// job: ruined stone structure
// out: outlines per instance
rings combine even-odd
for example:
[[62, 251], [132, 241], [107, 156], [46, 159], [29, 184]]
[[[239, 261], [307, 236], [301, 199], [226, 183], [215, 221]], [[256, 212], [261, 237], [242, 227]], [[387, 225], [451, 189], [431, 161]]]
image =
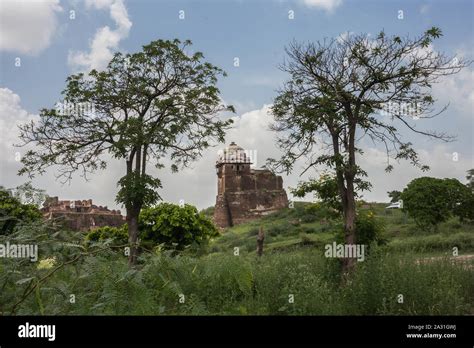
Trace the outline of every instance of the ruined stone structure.
[[216, 163], [216, 168], [218, 180], [218, 190], [214, 214], [214, 221], [217, 226], [224, 228], [260, 217], [288, 206], [288, 201], [281, 176], [277, 176], [267, 169], [251, 169], [251, 158], [246, 154], [245, 150], [232, 142], [219, 157]]
[[77, 200], [73, 201], [67, 200], [59, 200], [58, 197], [49, 197], [44, 203], [41, 210], [45, 219], [61, 219], [67, 228], [78, 231], [87, 231], [94, 228], [105, 226], [119, 227], [125, 223], [124, 218], [119, 210], [110, 210], [106, 207], [93, 205], [91, 199], [87, 200]]

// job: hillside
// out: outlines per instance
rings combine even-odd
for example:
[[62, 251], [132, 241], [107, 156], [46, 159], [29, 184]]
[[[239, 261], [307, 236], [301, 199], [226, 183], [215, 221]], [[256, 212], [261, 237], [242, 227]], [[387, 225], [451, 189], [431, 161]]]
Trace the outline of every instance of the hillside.
[[[293, 209], [287, 208], [260, 219], [222, 230], [222, 236], [212, 241], [210, 252], [227, 252], [235, 247], [239, 247], [240, 251], [246, 253], [255, 253], [256, 245], [256, 236], [261, 225], [265, 232], [264, 252], [295, 250], [299, 248], [314, 248], [322, 251], [325, 244], [332, 243], [340, 227], [337, 223], [329, 221], [319, 215], [317, 209], [311, 209], [312, 203], [306, 202], [296, 202]], [[386, 241], [386, 246], [390, 251], [397, 252], [411, 251], [425, 255], [440, 255], [451, 254], [453, 246], [457, 246], [460, 255], [474, 253], [474, 226], [460, 223], [458, 219], [454, 218], [440, 225], [436, 233], [430, 233], [420, 230], [413, 220], [400, 210], [396, 209], [384, 209], [389, 203], [371, 203], [360, 206], [361, 210], [373, 211], [375, 217], [383, 221], [384, 228], [383, 237]], [[207, 215], [212, 215], [212, 207], [202, 211]]]

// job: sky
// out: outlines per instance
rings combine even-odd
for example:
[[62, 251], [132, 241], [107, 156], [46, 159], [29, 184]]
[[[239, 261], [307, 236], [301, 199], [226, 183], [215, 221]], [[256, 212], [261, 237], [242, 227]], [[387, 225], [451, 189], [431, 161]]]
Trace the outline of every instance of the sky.
[[[142, 46], [156, 39], [191, 39], [193, 50], [203, 52], [206, 60], [226, 71], [228, 76], [219, 80], [218, 85], [223, 100], [236, 108], [233, 128], [227, 132], [226, 145], [233, 141], [257, 155], [257, 167], [264, 165], [267, 157], [278, 158], [280, 153], [275, 144], [275, 134], [268, 129], [273, 117], [269, 111], [278, 89], [289, 76], [278, 69], [285, 59], [284, 49], [292, 40], [313, 42], [350, 33], [366, 33], [374, 36], [383, 29], [388, 35], [417, 36], [433, 26], [441, 28], [443, 36], [434, 42], [432, 49], [467, 59], [474, 59], [473, 1], [467, 0], [433, 1], [419, 0], [260, 0], [233, 0], [153, 1], [149, 0], [45, 1], [0, 0], [0, 186], [11, 188], [28, 181], [27, 177], [17, 175], [24, 148], [18, 148], [18, 124], [38, 119], [39, 110], [44, 107], [53, 107], [59, 100], [69, 74], [104, 68], [115, 52], [138, 52]], [[395, 168], [391, 174], [385, 173], [386, 157], [381, 147], [363, 138], [360, 143], [365, 153], [358, 160], [361, 167], [367, 171], [373, 188], [363, 196], [368, 201], [388, 201], [387, 191], [401, 190], [414, 178], [426, 175], [443, 178], [450, 177], [465, 182], [466, 171], [474, 166], [474, 108], [474, 65], [432, 87], [439, 108], [449, 103], [448, 110], [435, 119], [419, 120], [421, 129], [441, 130], [456, 136], [456, 141], [448, 143], [433, 140], [402, 130], [403, 138], [413, 143], [423, 162], [432, 168], [427, 174], [405, 162], [395, 163]], [[163, 188], [160, 192], [163, 200], [178, 203], [181, 199], [202, 209], [215, 204], [217, 185], [214, 165], [218, 152], [225, 144], [219, 144], [205, 152], [191, 167], [173, 175], [168, 167], [151, 173], [162, 180]], [[95, 173], [87, 181], [77, 174], [69, 184], [56, 180], [57, 167], [32, 180], [33, 185], [60, 199], [93, 199], [96, 204], [121, 209], [115, 202], [118, 179], [125, 174], [125, 164], [111, 160], [106, 170]], [[300, 176], [305, 162], [300, 162], [290, 175], [283, 175], [284, 188], [295, 187], [299, 181], [318, 176], [322, 167]]]

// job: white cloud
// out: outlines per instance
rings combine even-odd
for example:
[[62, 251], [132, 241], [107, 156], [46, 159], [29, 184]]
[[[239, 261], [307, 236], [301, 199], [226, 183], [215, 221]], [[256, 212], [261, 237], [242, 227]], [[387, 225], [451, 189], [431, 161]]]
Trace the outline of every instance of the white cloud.
[[441, 104], [445, 104], [449, 103], [450, 105], [447, 112], [449, 112], [453, 109], [471, 119], [474, 111], [474, 70], [468, 67], [463, 69], [457, 74], [445, 77], [442, 82], [433, 86], [433, 92]]
[[39, 53], [50, 45], [53, 37], [57, 30], [57, 13], [63, 11], [58, 0], [31, 1], [25, 0], [2, 0], [0, 3], [0, 50], [17, 53], [34, 55]]
[[342, 4], [342, 0], [302, 0], [302, 1], [306, 6], [314, 8], [318, 8], [324, 10], [328, 12], [332, 12], [333, 11]]
[[372, 191], [364, 194], [365, 200], [382, 202], [388, 200], [387, 191], [397, 190], [402, 191], [410, 181], [415, 178], [425, 176], [441, 178], [456, 178], [464, 184], [467, 170], [473, 167], [473, 160], [468, 153], [459, 153], [456, 161], [453, 160], [453, 153], [445, 144], [438, 144], [429, 149], [417, 149], [421, 162], [430, 166], [430, 171], [424, 172], [413, 166], [407, 161], [401, 161], [398, 163], [391, 161], [394, 166], [394, 170], [390, 173], [385, 173], [386, 161], [386, 152], [373, 148], [364, 148], [364, 154], [358, 158], [358, 163], [368, 174], [368, 181], [372, 182], [373, 187]]
[[0, 88], [0, 186], [4, 186], [8, 188], [14, 187], [27, 180], [23, 178], [19, 179], [16, 174], [21, 167], [20, 159], [22, 154], [27, 150], [24, 148], [15, 147], [14, 144], [20, 144], [18, 125], [25, 123], [38, 118], [38, 115], [31, 114], [22, 108], [20, 96], [16, 94], [11, 90], [7, 88]]
[[[28, 147], [15, 147], [14, 144], [20, 144], [18, 125], [23, 124], [32, 120], [38, 121], [38, 115], [28, 113], [22, 106], [20, 96], [7, 88], [0, 88], [0, 185], [9, 188], [15, 187], [29, 180], [27, 176], [18, 177], [17, 172], [22, 166], [15, 156], [17, 152], [21, 155], [27, 151]], [[46, 189], [47, 194], [54, 196], [58, 196], [64, 199], [73, 199], [92, 198], [98, 205], [107, 205], [112, 208], [116, 207], [114, 201], [116, 193], [116, 183], [119, 178], [123, 176], [121, 162], [110, 160], [110, 167], [103, 171], [91, 176], [91, 181], [85, 182], [77, 173], [74, 177], [70, 185], [63, 185], [58, 181], [55, 180], [55, 167], [51, 168], [47, 173], [42, 176], [38, 176], [32, 181], [34, 186], [39, 188]]]
[[29, 114], [26, 110], [22, 109], [20, 97], [8, 88], [0, 88], [0, 128], [2, 131], [0, 141], [0, 151], [2, 155], [2, 159], [7, 162], [15, 162], [15, 153], [23, 151], [17, 147], [12, 146], [19, 143], [19, 132], [18, 125], [35, 119], [39, 116], [33, 114]]
[[111, 17], [117, 27], [114, 30], [107, 26], [99, 28], [96, 33], [90, 44], [90, 52], [76, 51], [70, 51], [68, 57], [68, 64], [75, 70], [88, 70], [95, 69], [100, 70], [104, 69], [113, 56], [114, 51], [118, 48], [120, 41], [128, 36], [132, 23], [129, 18], [127, 11], [122, 0], [104, 0], [96, 1], [88, 0], [86, 3], [86, 8], [93, 8], [101, 10], [108, 9]]

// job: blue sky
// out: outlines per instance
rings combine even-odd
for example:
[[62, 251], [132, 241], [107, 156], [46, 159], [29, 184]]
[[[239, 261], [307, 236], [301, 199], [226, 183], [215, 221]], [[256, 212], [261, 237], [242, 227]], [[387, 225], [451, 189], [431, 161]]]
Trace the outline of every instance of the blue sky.
[[[203, 52], [207, 60], [224, 69], [229, 75], [219, 82], [223, 100], [236, 106], [237, 129], [229, 134], [240, 139], [233, 139], [245, 147], [257, 148], [261, 160], [275, 154], [271, 136], [262, 129], [269, 118], [263, 115], [264, 105], [271, 104], [277, 89], [287, 76], [277, 69], [284, 59], [284, 48], [291, 40], [312, 41], [336, 37], [344, 32], [367, 33], [374, 35], [383, 29], [389, 34], [416, 36], [432, 26], [439, 26], [445, 35], [434, 44], [434, 49], [453, 55], [461, 54], [472, 60], [474, 43], [473, 26], [473, 2], [469, 0], [433, 1], [404, 0], [400, 1], [363, 0], [225, 1], [143, 1], [100, 0], [94, 4], [82, 1], [15, 2], [7, 0], [1, 3], [1, 44], [0, 86], [3, 92], [0, 120], [4, 126], [0, 133], [3, 143], [10, 139], [16, 122], [36, 115], [41, 107], [50, 107], [58, 100], [66, 78], [71, 73], [104, 63], [103, 57], [118, 50], [128, 52], [138, 51], [144, 44], [156, 39], [189, 39], [193, 41], [193, 49]], [[440, 144], [406, 133], [435, 168], [430, 175], [456, 177], [462, 180], [466, 170], [473, 167], [473, 66], [447, 83], [436, 87], [434, 91], [441, 103], [451, 102], [451, 106], [443, 116], [427, 123], [425, 128], [443, 130], [458, 135], [458, 141], [450, 144]], [[122, 174], [100, 173], [95, 183], [85, 183], [79, 178], [67, 188], [53, 181], [52, 172], [36, 181], [37, 185], [66, 198], [88, 198], [81, 195], [92, 195], [112, 207], [116, 189], [113, 181]], [[165, 181], [184, 180], [198, 170], [207, 179], [190, 181], [194, 187], [181, 194], [165, 188], [165, 199], [173, 201], [183, 196], [201, 208], [213, 204], [215, 193], [213, 171], [213, 151], [193, 168], [175, 177], [160, 172]], [[366, 198], [383, 201], [385, 192], [390, 189], [400, 189], [412, 178], [421, 174], [404, 165], [389, 185], [377, 162], [377, 148], [367, 144], [373, 160], [365, 162], [378, 186]], [[0, 185], [11, 187], [27, 180], [14, 175], [19, 164], [12, 161], [12, 150], [7, 143], [2, 149]], [[95, 52], [91, 45], [98, 36], [98, 31], [107, 26], [112, 33], [110, 38], [101, 37], [110, 44]], [[70, 57], [82, 53], [94, 64], [79, 64]], [[299, 179], [296, 174], [284, 178], [286, 186], [293, 186]], [[459, 154], [459, 161], [448, 160], [453, 151]], [[108, 183], [98, 194], [97, 183]], [[15, 66], [15, 58], [21, 58], [21, 67]], [[235, 57], [239, 57], [239, 67], [233, 65]], [[69, 19], [71, 10], [75, 11], [75, 19]], [[294, 19], [289, 19], [289, 11], [294, 11]], [[399, 19], [399, 10], [403, 10], [403, 19]], [[184, 11], [184, 19], [179, 19], [180, 11]], [[117, 164], [116, 171], [121, 172], [121, 166]], [[250, 131], [244, 127], [258, 127]]]

